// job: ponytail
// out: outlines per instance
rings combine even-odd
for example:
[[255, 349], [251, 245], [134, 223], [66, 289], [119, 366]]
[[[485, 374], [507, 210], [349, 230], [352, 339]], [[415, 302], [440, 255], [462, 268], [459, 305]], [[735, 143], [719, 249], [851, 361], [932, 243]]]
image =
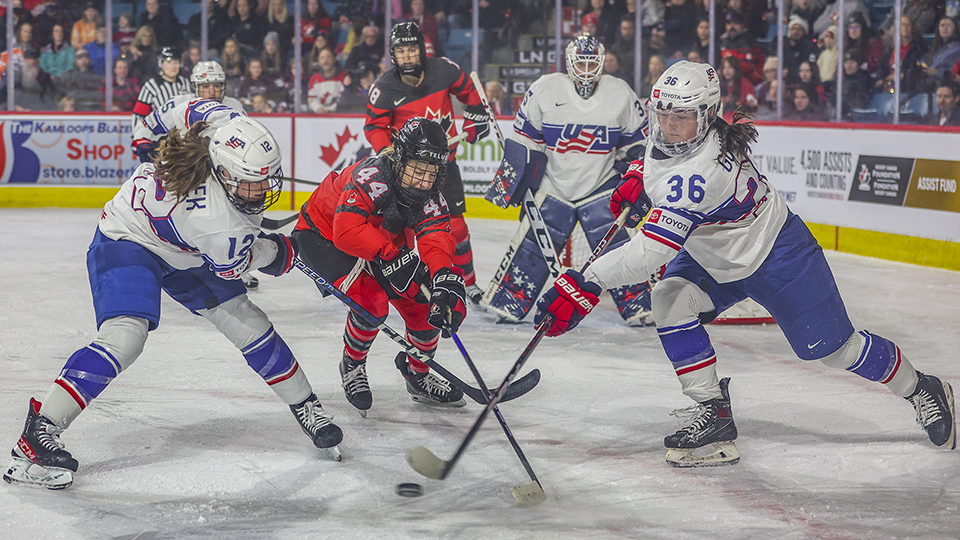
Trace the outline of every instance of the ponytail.
[[724, 156], [729, 154], [738, 158], [748, 156], [751, 152], [751, 144], [757, 140], [758, 134], [751, 115], [738, 108], [734, 114], [730, 124], [721, 117], [715, 118], [714, 127], [718, 133], [721, 151], [718, 157], [718, 161]]

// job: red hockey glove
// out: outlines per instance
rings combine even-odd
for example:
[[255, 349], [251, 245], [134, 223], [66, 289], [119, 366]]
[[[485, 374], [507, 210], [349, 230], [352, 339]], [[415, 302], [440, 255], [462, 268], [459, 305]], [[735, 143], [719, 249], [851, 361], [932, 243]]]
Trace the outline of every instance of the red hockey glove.
[[630, 204], [631, 211], [625, 222], [625, 227], [636, 228], [652, 207], [652, 202], [644, 191], [643, 178], [643, 159], [633, 161], [622, 177], [624, 179], [611, 196], [610, 209], [615, 218], [621, 214], [623, 205]]
[[464, 120], [463, 127], [463, 131], [467, 133], [466, 143], [474, 143], [486, 137], [490, 131], [489, 119], [482, 107], [475, 111], [473, 107], [469, 107], [464, 112], [463, 116]]
[[276, 233], [268, 234], [260, 233], [260, 238], [272, 241], [277, 245], [278, 249], [277, 257], [269, 264], [259, 268], [260, 271], [273, 276], [280, 276], [290, 271], [294, 265], [294, 260], [298, 253], [298, 245], [296, 240], [292, 237]]
[[538, 327], [548, 312], [554, 317], [553, 325], [546, 331], [546, 336], [553, 337], [558, 336], [576, 327], [579, 323], [599, 302], [599, 295], [602, 291], [599, 285], [585, 280], [582, 274], [573, 270], [568, 270], [556, 280], [552, 288], [546, 292], [538, 302], [534, 322]]
[[465, 299], [466, 297], [464, 281], [459, 273], [463, 272], [459, 269], [442, 268], [436, 272], [433, 278], [432, 292], [429, 305], [429, 313], [426, 321], [433, 326], [441, 329], [443, 338], [449, 338], [456, 332], [466, 315]]

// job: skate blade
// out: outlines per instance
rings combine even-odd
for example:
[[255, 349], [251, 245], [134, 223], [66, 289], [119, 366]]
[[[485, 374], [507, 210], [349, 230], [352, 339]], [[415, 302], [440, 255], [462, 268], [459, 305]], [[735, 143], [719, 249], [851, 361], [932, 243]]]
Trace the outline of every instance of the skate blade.
[[740, 454], [733, 440], [724, 442], [712, 443], [714, 451], [708, 454], [700, 455], [694, 455], [694, 452], [700, 449], [668, 449], [666, 456], [667, 463], [673, 467], [684, 468], [707, 467], [732, 465], [739, 462], [740, 458]]
[[7, 483], [55, 490], [65, 489], [72, 485], [72, 470], [52, 467], [46, 468], [24, 459], [14, 458], [7, 470], [2, 477]]
[[459, 401], [453, 402], [439, 402], [430, 398], [423, 396], [411, 394], [411, 399], [415, 402], [428, 405], [445, 408], [454, 408], [466, 406], [466, 401], [462, 397]]
[[945, 381], [941, 381], [952, 419], [951, 432], [946, 442], [940, 447], [952, 450], [956, 448], [956, 420], [954, 396], [952, 390], [952, 386]]
[[546, 497], [545, 493], [537, 481], [528, 484], [517, 486], [512, 489], [512, 495], [521, 506], [534, 506], [544, 501]]
[[362, 418], [366, 418], [367, 416], [367, 410], [361, 409], [357, 409], [358, 413]]
[[320, 449], [332, 459], [338, 462], [342, 461], [342, 455], [339, 446], [331, 446], [333, 447], [322, 448]]

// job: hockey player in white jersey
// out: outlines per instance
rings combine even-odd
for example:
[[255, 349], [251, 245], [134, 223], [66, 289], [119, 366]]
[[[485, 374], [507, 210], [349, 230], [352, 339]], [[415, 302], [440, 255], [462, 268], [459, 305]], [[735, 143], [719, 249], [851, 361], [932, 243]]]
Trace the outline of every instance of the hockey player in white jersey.
[[[157, 163], [142, 164], [105, 206], [96, 233], [87, 253], [87, 264], [99, 334], [92, 342], [71, 355], [43, 401], [31, 399], [23, 432], [12, 452], [14, 460], [3, 475], [7, 482], [59, 489], [69, 487], [79, 464], [60, 440], [60, 433], [124, 370], [140, 356], [148, 333], [159, 326], [161, 290], [195, 314], [207, 319], [238, 348], [247, 363], [289, 407], [312, 443], [338, 460], [342, 433], [322, 407], [297, 361], [264, 312], [250, 301], [238, 277], [252, 267], [277, 277], [291, 270], [298, 251], [295, 240], [280, 234], [264, 234], [259, 227], [264, 208], [280, 194], [280, 151], [274, 138], [260, 123], [242, 116], [209, 134], [206, 123], [198, 122], [185, 132], [175, 131], [160, 145]], [[175, 370], [176, 358], [163, 368]]]
[[[554, 246], [564, 246], [579, 221], [591, 248], [595, 246], [615, 219], [609, 210], [610, 194], [620, 181], [620, 172], [629, 162], [642, 154], [647, 119], [635, 93], [623, 80], [602, 73], [605, 47], [593, 36], [581, 35], [566, 46], [567, 74], [557, 73], [542, 76], [530, 86], [516, 115], [513, 132], [505, 144], [503, 160], [487, 194], [488, 199], [504, 208], [522, 203], [528, 189], [536, 192], [535, 199]], [[505, 321], [519, 322], [530, 310], [549, 276], [548, 266], [528, 221], [524, 220], [501, 265], [506, 271], [498, 271], [479, 304]], [[630, 323], [649, 315], [649, 291], [646, 285], [624, 283], [610, 291], [623, 318]], [[615, 246], [629, 239], [625, 230], [613, 240]]]
[[794, 214], [750, 160], [750, 146], [758, 134], [753, 124], [737, 111], [731, 125], [722, 119], [719, 105], [720, 87], [715, 69], [705, 64], [679, 62], [666, 70], [653, 87], [650, 102], [650, 137], [643, 163], [635, 162], [611, 200], [612, 210], [619, 211], [621, 203], [632, 203], [645, 189], [654, 206], [641, 232], [627, 244], [600, 257], [581, 275], [573, 270], [563, 274], [538, 304], [537, 322], [550, 312], [558, 319], [546, 335], [559, 335], [575, 326], [595, 303], [601, 288], [643, 280], [658, 281], [652, 292], [652, 307], [662, 345], [678, 377], [684, 394], [697, 402], [691, 423], [665, 438], [668, 464], [680, 467], [733, 464], [741, 458], [735, 443], [737, 432], [731, 407], [728, 378], [718, 379], [714, 349], [703, 325], [731, 305], [749, 296], [769, 310], [797, 355], [804, 360], [818, 360], [831, 367], [844, 369], [881, 384], [913, 405], [919, 423], [936, 446], [952, 449], [956, 446], [954, 397], [949, 383], [917, 371], [892, 341], [852, 326], [823, 252], [802, 220]]

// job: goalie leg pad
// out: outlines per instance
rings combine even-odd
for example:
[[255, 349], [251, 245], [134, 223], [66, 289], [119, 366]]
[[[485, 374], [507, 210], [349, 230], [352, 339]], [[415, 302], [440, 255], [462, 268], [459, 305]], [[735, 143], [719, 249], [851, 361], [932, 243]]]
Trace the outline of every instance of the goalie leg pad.
[[508, 139], [505, 143], [502, 161], [486, 194], [485, 199], [503, 208], [517, 205], [521, 201], [526, 190], [536, 191], [539, 187], [547, 164], [546, 154], [535, 150], [531, 150], [518, 141]]

